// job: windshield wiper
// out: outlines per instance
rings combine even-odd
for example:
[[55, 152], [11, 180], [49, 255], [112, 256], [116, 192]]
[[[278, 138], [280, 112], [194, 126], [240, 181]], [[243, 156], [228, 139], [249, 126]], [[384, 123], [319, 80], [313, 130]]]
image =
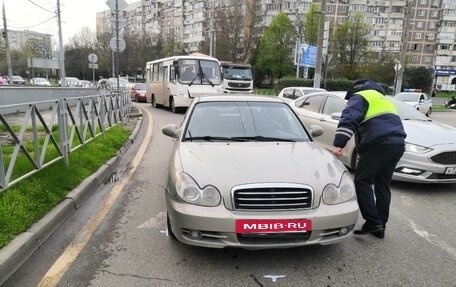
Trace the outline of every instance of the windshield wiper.
[[247, 140], [241, 137], [231, 137], [213, 136], [196, 136], [194, 137], [190, 136], [183, 139], [186, 140], [192, 141], [194, 140], [213, 141], [247, 141]]
[[272, 141], [289, 142], [295, 142], [295, 140], [293, 139], [284, 138], [272, 137], [268, 137], [257, 135], [258, 136], [240, 137], [235, 137], [236, 139], [248, 141], [257, 141], [268, 142]]
[[208, 78], [207, 77], [203, 71], [200, 65], [200, 71], [203, 77], [202, 81], [203, 79], [204, 81], [204, 79], [208, 81], [211, 85], [213, 87], [214, 87], [214, 83]]

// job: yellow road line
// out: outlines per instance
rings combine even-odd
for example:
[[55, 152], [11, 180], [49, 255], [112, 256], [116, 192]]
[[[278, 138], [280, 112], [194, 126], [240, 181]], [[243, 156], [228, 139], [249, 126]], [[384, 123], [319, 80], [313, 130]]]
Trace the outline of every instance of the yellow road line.
[[[115, 185], [109, 194], [102, 203], [101, 207], [95, 215], [86, 224], [80, 231], [65, 250], [62, 255], [58, 258], [45, 275], [37, 286], [40, 287], [49, 287], [56, 286], [83, 249], [84, 249], [90, 239], [118, 197], [136, 169], [145, 153], [150, 141], [153, 128], [148, 128], [146, 134], [145, 138], [134, 158], [131, 163], [131, 168], [126, 175], [119, 181]], [[147, 115], [150, 126], [153, 126], [153, 120], [150, 112], [145, 109], [141, 109], [148, 114]]]

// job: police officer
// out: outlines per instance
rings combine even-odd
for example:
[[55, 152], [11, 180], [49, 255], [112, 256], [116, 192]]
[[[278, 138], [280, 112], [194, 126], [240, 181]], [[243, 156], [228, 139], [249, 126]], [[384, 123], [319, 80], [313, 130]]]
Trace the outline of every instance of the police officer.
[[358, 202], [362, 217], [366, 220], [361, 229], [353, 231], [357, 235], [372, 234], [378, 238], [384, 238], [384, 233], [389, 214], [391, 195], [389, 187], [395, 167], [405, 150], [405, 144], [404, 140], [406, 136], [401, 120], [397, 114], [395, 105], [384, 96], [384, 90], [378, 83], [368, 80], [360, 80], [355, 82], [353, 86], [347, 93], [345, 99], [349, 101], [342, 113], [335, 136], [333, 154], [340, 156], [348, 140], [355, 135], [356, 147], [358, 158], [354, 180]]

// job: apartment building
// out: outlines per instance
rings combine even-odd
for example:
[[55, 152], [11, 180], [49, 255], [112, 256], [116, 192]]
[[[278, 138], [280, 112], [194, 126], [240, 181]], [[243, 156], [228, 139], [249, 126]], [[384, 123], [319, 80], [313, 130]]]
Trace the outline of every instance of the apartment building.
[[[347, 20], [356, 13], [362, 13], [369, 28], [369, 45], [372, 50], [381, 53], [397, 53], [398, 59], [401, 51], [405, 49], [407, 66], [424, 66], [435, 72], [438, 86], [447, 88], [456, 77], [456, 0], [327, 0], [325, 9], [326, 19], [332, 21], [333, 27]], [[183, 44], [184, 49], [188, 52], [198, 51], [201, 47], [201, 43], [209, 40], [210, 31], [216, 28], [218, 23], [214, 23], [214, 9], [222, 9], [240, 1], [231, 0], [142, 0], [129, 5], [123, 15], [126, 20], [125, 33], [135, 34], [143, 33], [149, 36], [153, 42], [160, 34], [167, 41], [175, 41]], [[257, 33], [262, 33], [276, 15], [280, 12], [287, 14], [292, 21], [303, 28], [305, 15], [312, 3], [320, 3], [321, 0], [249, 0], [254, 1], [256, 6], [264, 12], [262, 21], [257, 29]], [[109, 11], [97, 13], [97, 32], [104, 31], [109, 28], [106, 18], [111, 16]]]
[[[52, 35], [30, 31], [25, 30], [21, 31], [8, 29], [8, 40], [9, 46], [11, 50], [18, 50], [23, 48], [29, 43], [33, 43], [34, 48], [40, 48], [40, 50], [49, 54], [52, 53]], [[0, 29], [2, 36], [4, 30]], [[0, 42], [4, 42], [4, 39], [1, 39]]]

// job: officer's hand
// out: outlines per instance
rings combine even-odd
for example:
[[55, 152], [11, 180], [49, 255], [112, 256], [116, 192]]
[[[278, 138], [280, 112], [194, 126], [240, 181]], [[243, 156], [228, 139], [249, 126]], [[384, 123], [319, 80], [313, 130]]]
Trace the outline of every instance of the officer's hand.
[[341, 156], [343, 152], [343, 148], [337, 147], [336, 146], [333, 150], [333, 154], [336, 156]]

